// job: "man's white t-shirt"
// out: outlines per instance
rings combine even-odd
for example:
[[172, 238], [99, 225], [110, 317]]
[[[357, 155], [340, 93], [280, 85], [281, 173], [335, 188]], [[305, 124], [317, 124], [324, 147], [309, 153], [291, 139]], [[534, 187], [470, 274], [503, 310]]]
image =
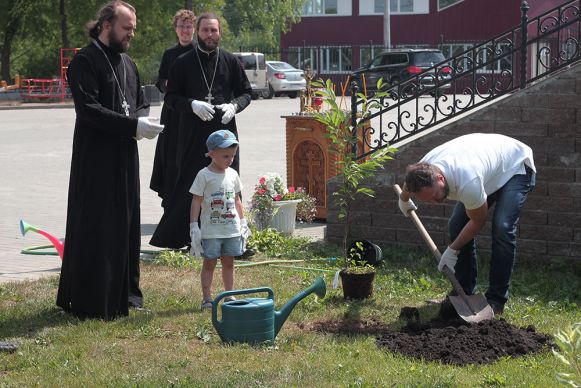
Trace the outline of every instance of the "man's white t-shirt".
[[228, 238], [240, 236], [240, 218], [235, 205], [235, 199], [236, 193], [240, 193], [242, 189], [242, 183], [237, 172], [233, 169], [229, 168], [223, 173], [216, 173], [211, 171], [205, 166], [197, 175], [189, 191], [195, 195], [202, 196], [201, 211], [200, 219], [201, 225], [201, 234], [203, 239], [218, 238]]
[[449, 192], [448, 199], [455, 200], [462, 202], [466, 209], [475, 209], [481, 206], [486, 202], [487, 196], [494, 193], [510, 180], [514, 175], [526, 173], [525, 165], [529, 167], [536, 172], [531, 148], [518, 140], [499, 134], [492, 134], [476, 133], [458, 137], [435, 148], [423, 157], [421, 161], [435, 165], [441, 170], [449, 186]]

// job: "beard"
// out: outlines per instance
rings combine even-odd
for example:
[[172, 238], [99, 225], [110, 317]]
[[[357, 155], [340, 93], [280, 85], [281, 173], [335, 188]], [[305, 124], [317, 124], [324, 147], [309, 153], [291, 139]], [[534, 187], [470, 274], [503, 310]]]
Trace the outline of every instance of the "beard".
[[118, 53], [122, 53], [126, 52], [129, 46], [129, 42], [128, 41], [125, 45], [122, 40], [118, 39], [116, 35], [113, 30], [111, 30], [108, 35], [109, 41], [109, 48]]
[[211, 43], [209, 44], [197, 37], [198, 47], [204, 51], [209, 52], [213, 51], [217, 48], [218, 44], [218, 40], [211, 40]]

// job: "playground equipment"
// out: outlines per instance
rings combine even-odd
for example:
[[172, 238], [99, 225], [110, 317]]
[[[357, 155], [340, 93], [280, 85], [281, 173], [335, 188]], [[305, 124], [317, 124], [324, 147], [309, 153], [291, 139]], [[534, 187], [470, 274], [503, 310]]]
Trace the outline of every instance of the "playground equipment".
[[[297, 303], [313, 292], [321, 298], [326, 295], [326, 287], [323, 278], [318, 277], [312, 285], [298, 294], [288, 302], [278, 311], [274, 311], [274, 295], [272, 289], [267, 287], [227, 291], [220, 293], [212, 303], [212, 322], [222, 341], [227, 342], [260, 343], [272, 343], [286, 320]], [[217, 319], [219, 301], [225, 297], [244, 294], [260, 293], [267, 292], [269, 298], [248, 298], [223, 302], [221, 310], [222, 320]]]
[[32, 231], [36, 233], [40, 234], [46, 237], [52, 244], [56, 249], [62, 261], [63, 258], [64, 250], [64, 240], [59, 239], [47, 232], [43, 230], [29, 224], [22, 220], [20, 220], [20, 230], [23, 237], [28, 231]]
[[0, 87], [2, 91], [6, 91], [15, 90], [21, 87], [21, 82], [20, 75], [16, 73], [14, 80], [14, 84], [10, 85], [5, 81], [4, 80], [0, 81]]
[[21, 80], [20, 91], [21, 98], [25, 101], [36, 101], [59, 100], [63, 102], [67, 99], [72, 97], [67, 79], [67, 70], [70, 63], [74, 56], [80, 49], [78, 48], [60, 48], [60, 68], [58, 78], [27, 78]]

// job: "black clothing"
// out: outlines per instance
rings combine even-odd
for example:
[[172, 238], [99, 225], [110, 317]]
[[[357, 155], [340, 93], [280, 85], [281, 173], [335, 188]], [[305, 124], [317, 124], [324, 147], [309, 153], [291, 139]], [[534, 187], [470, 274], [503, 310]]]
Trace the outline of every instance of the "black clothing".
[[108, 62], [102, 51], [94, 44], [90, 44], [75, 55], [68, 68], [68, 80], [74, 100], [76, 115], [68, 199], [65, 247], [57, 299], [57, 305], [81, 318], [95, 318], [108, 319], [128, 315], [129, 299], [135, 304], [142, 304], [142, 294], [139, 288], [140, 223], [139, 170], [138, 150], [135, 138], [138, 116], [147, 116], [149, 107], [144, 98], [136, 65], [127, 55], [114, 52], [99, 42], [110, 61], [129, 106], [129, 118], [125, 114], [122, 104], [123, 98]]
[[[198, 172], [212, 161], [206, 155], [206, 140], [211, 133], [220, 129], [228, 129], [238, 136], [234, 117], [228, 124], [221, 124], [222, 111], [216, 108], [214, 118], [207, 122], [202, 120], [192, 112], [191, 103], [194, 99], [204, 101], [208, 93], [208, 85], [214, 97], [212, 104], [235, 103], [239, 113], [251, 103], [251, 87], [246, 75], [237, 58], [224, 50], [220, 49], [217, 69], [213, 85], [212, 80], [217, 59], [216, 50], [208, 55], [197, 48], [178, 57], [171, 68], [165, 102], [174, 110], [180, 112], [177, 158], [179, 169], [176, 187], [169, 201], [164, 209], [164, 213], [149, 243], [157, 247], [180, 248], [190, 244], [189, 228], [191, 200], [192, 196], [189, 190]], [[238, 171], [238, 152], [232, 167]], [[205, 71], [207, 85], [201, 72]], [[200, 68], [201, 61], [203, 69]]]
[[[177, 179], [177, 172], [178, 168], [176, 159], [177, 151], [179, 117], [179, 113], [171, 110], [168, 104], [163, 104], [160, 123], [165, 124], [163, 132], [158, 135], [150, 184], [150, 188], [157, 193], [162, 200], [162, 207], [165, 207], [167, 202], [171, 196]], [[177, 57], [193, 48], [193, 44], [189, 44], [183, 47], [179, 42], [177, 45], [166, 50], [163, 54], [162, 61], [159, 69], [158, 78], [156, 85], [160, 92], [166, 93], [167, 89], [166, 85], [169, 75], [169, 70]]]

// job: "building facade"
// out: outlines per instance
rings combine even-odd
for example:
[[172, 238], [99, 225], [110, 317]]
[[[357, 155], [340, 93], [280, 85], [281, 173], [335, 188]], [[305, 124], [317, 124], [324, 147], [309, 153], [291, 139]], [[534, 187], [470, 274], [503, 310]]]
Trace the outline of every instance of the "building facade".
[[[384, 31], [384, 8], [385, 0], [309, 0], [303, 9], [302, 21], [292, 26], [290, 31], [281, 37], [281, 48], [283, 59], [300, 68], [311, 68], [316, 74], [337, 79], [344, 78], [354, 70], [368, 63], [374, 55], [386, 49], [383, 41]], [[440, 48], [447, 58], [461, 52], [480, 42], [488, 40], [501, 33], [519, 25], [521, 18], [521, 0], [389, 0], [390, 8], [390, 39], [392, 48]], [[565, 2], [565, 0], [530, 0], [528, 17], [535, 17], [552, 8]]]

